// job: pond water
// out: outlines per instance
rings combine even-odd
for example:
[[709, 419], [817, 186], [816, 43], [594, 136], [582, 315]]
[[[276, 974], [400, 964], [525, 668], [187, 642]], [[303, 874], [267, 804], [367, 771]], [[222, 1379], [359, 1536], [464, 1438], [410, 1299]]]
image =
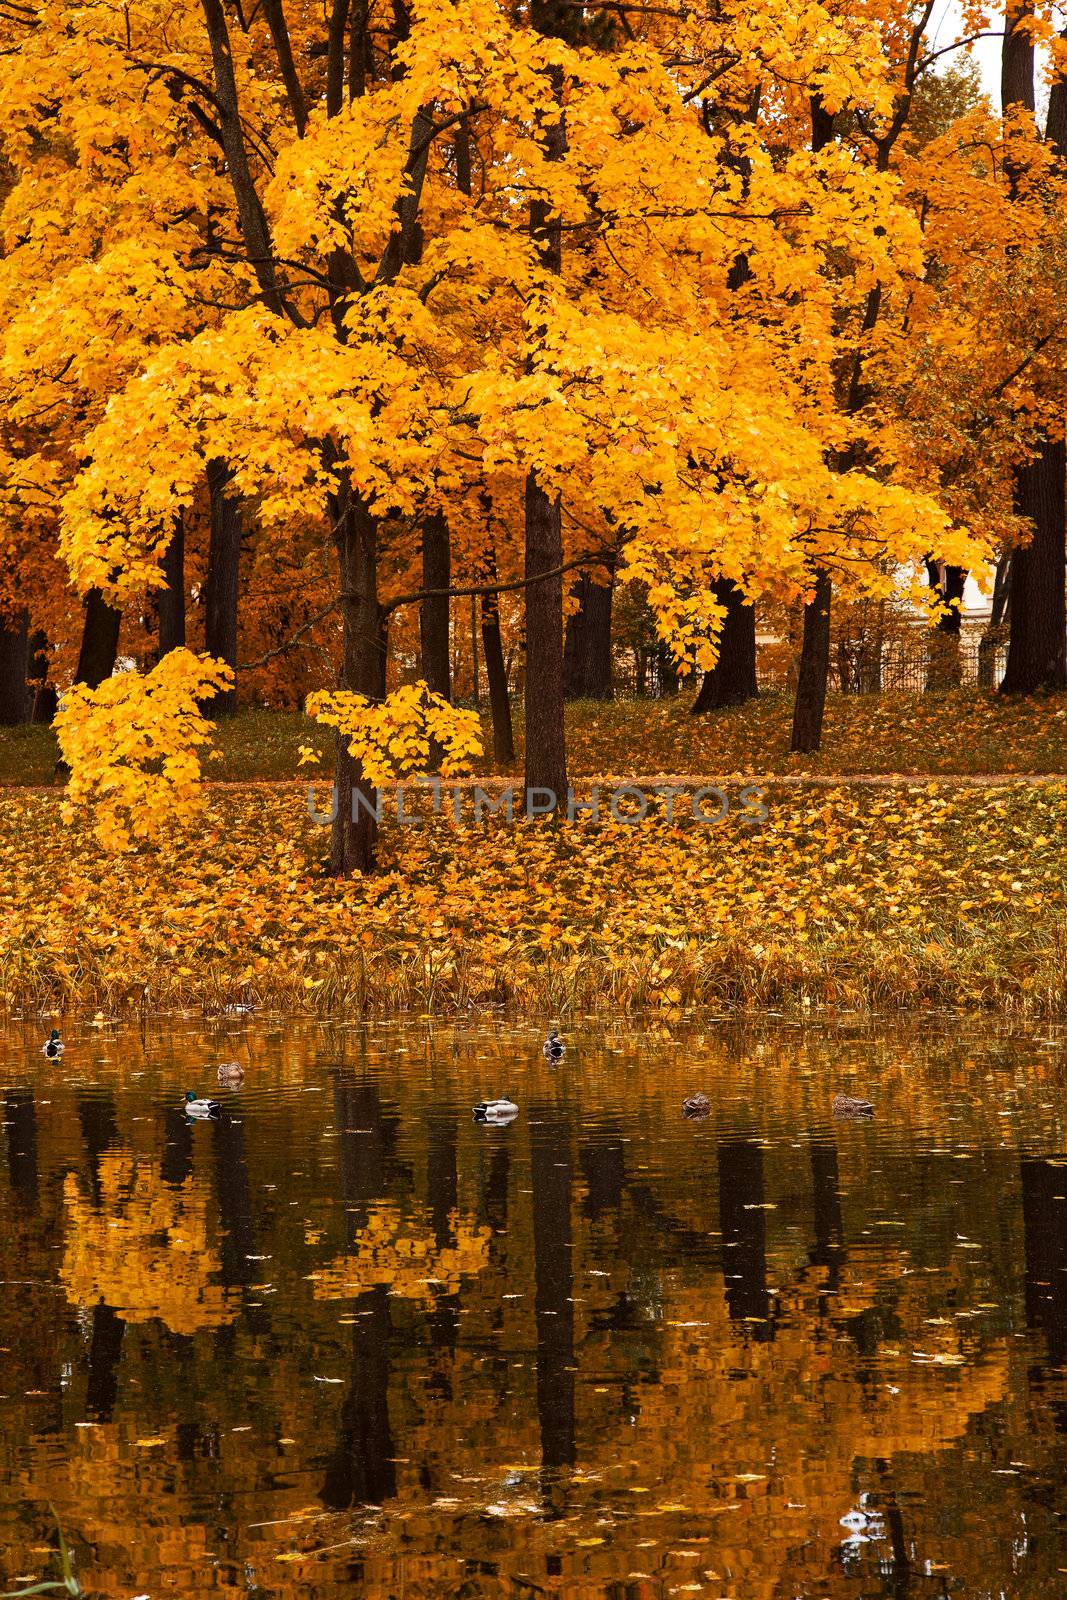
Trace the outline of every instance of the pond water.
[[[56, 1577], [56, 1517], [87, 1593], [110, 1596], [371, 1596], [762, 1597], [1063, 1596], [1067, 1585], [1067, 1046], [1058, 1036], [935, 1023], [883, 1033], [846, 1018], [825, 1026], [705, 1024], [702, 1033], [592, 1020], [568, 1030], [568, 1054], [555, 1070], [541, 1058], [539, 1030], [502, 1022], [331, 1027], [256, 1017], [225, 1025], [195, 1018], [124, 1029], [67, 1024], [67, 1054], [53, 1066], [39, 1052], [49, 1021], [1, 1033], [3, 1136], [0, 1170], [0, 1589]], [[511, 1090], [521, 1111], [505, 1128], [474, 1123], [473, 1102]], [[833, 1121], [833, 1091], [870, 1094], [878, 1109], [872, 1122]], [[221, 1096], [221, 1118], [190, 1126], [179, 1107], [185, 1088]], [[247, 1067], [240, 1090], [218, 1090], [213, 1064], [236, 1057]], [[706, 1120], [686, 1121], [680, 1101], [699, 1088], [713, 1103]]]

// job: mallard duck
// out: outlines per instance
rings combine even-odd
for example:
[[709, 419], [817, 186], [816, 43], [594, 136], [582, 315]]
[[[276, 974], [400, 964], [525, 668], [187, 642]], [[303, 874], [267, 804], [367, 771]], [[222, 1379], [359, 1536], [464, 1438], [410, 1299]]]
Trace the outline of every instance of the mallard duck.
[[684, 1116], [688, 1118], [704, 1118], [710, 1113], [711, 1105], [708, 1096], [701, 1092], [685, 1097], [682, 1107]]
[[219, 1116], [221, 1109], [220, 1102], [198, 1097], [192, 1091], [186, 1091], [183, 1110], [190, 1119], [204, 1119]]
[[874, 1107], [872, 1103], [865, 1099], [841, 1093], [834, 1095], [832, 1106], [833, 1116], [840, 1118], [871, 1118], [874, 1113]]
[[555, 1029], [551, 1029], [542, 1047], [545, 1058], [552, 1064], [558, 1063], [564, 1055], [565, 1048], [564, 1043]]
[[64, 1047], [58, 1030], [53, 1029], [49, 1037], [45, 1042], [42, 1048], [42, 1053], [50, 1060], [56, 1060], [64, 1054]]
[[473, 1107], [473, 1114], [476, 1120], [486, 1122], [507, 1122], [513, 1120], [519, 1109], [516, 1103], [508, 1096], [481, 1102]]
[[233, 1085], [242, 1082], [244, 1078], [244, 1069], [237, 1060], [218, 1065], [217, 1074], [220, 1083]]

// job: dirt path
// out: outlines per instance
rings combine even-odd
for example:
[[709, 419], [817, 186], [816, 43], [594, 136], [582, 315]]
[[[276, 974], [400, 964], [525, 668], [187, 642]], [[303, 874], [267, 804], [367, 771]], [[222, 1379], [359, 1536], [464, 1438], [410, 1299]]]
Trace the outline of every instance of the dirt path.
[[[918, 773], [807, 774], [696, 774], [658, 773], [638, 776], [615, 774], [588, 775], [572, 778], [572, 787], [581, 794], [594, 785], [607, 789], [627, 785], [651, 791], [658, 786], [692, 789], [703, 787], [892, 787], [996, 787], [1067, 785], [1067, 773], [922, 774]], [[309, 782], [320, 792], [332, 782], [327, 774], [316, 778], [250, 779], [204, 779], [204, 787], [209, 790], [236, 790], [253, 789], [305, 791]], [[508, 776], [490, 775], [442, 780], [443, 790], [482, 788], [488, 792], [522, 784], [521, 775]], [[61, 785], [0, 783], [0, 792], [62, 795]]]

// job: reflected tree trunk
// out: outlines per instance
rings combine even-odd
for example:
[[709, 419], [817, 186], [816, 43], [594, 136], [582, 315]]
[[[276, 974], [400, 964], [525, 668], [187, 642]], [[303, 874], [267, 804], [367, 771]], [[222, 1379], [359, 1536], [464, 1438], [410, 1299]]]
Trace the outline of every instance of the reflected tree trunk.
[[723, 1243], [723, 1267], [728, 1314], [733, 1320], [752, 1322], [754, 1338], [763, 1342], [775, 1337], [767, 1283], [765, 1191], [763, 1153], [758, 1144], [750, 1141], [733, 1141], [720, 1144], [718, 1151], [720, 1221]]
[[844, 1235], [839, 1183], [839, 1167], [838, 1148], [835, 1142], [813, 1141], [809, 1147], [813, 1192], [815, 1243], [810, 1255], [811, 1264], [826, 1268], [826, 1283], [820, 1294], [829, 1295], [838, 1292], [844, 1259]]
[[161, 1163], [161, 1177], [168, 1185], [179, 1186], [189, 1177], [192, 1168], [193, 1128], [182, 1109], [175, 1107], [167, 1107], [164, 1114], [164, 1145]]
[[23, 1210], [33, 1215], [37, 1214], [39, 1203], [36, 1106], [33, 1091], [25, 1089], [11, 1089], [5, 1093], [5, 1130], [9, 1179], [12, 1190]]
[[1050, 1365], [1059, 1368], [1067, 1364], [1067, 1185], [1062, 1167], [1040, 1158], [1023, 1158], [1020, 1163], [1025, 1265], [1025, 1308], [1028, 1326], [1043, 1329], [1046, 1338]]
[[92, 1331], [88, 1361], [88, 1376], [85, 1404], [86, 1416], [100, 1423], [109, 1423], [112, 1419], [118, 1395], [119, 1369], [126, 1324], [111, 1306], [101, 1300], [93, 1310]]
[[583, 1215], [594, 1221], [604, 1212], [619, 1212], [627, 1182], [625, 1148], [620, 1131], [615, 1127], [596, 1128], [594, 1138], [579, 1145], [579, 1160], [587, 1193], [582, 1208]]
[[531, 1172], [535, 1268], [535, 1309], [537, 1332], [537, 1400], [543, 1468], [552, 1469], [571, 1466], [576, 1458], [575, 1419], [574, 1325], [571, 1249], [572, 1237], [571, 1203], [572, 1171], [569, 1124], [556, 1110], [543, 1106], [530, 1118]]
[[[330, 1510], [343, 1510], [360, 1503], [378, 1504], [396, 1494], [395, 1454], [389, 1409], [391, 1319], [386, 1289], [381, 1285], [354, 1300], [349, 1388], [339, 1412], [335, 1447], [327, 1462], [319, 1498]], [[357, 1081], [347, 1070], [334, 1076], [334, 1115], [339, 1144], [339, 1157], [347, 1248], [353, 1250], [372, 1201], [384, 1191], [386, 1151], [395, 1137], [395, 1120], [385, 1119], [376, 1085]]]
[[100, 1157], [114, 1141], [118, 1132], [115, 1111], [114, 1097], [110, 1093], [98, 1094], [80, 1094], [77, 1098], [77, 1108], [80, 1126], [89, 1161], [90, 1185], [94, 1205], [99, 1206], [101, 1198], [100, 1171]]
[[222, 1233], [220, 1244], [221, 1265], [220, 1276], [223, 1285], [229, 1288], [248, 1288], [260, 1269], [249, 1258], [257, 1253], [255, 1227], [243, 1123], [225, 1114], [213, 1124], [214, 1183]]
[[[428, 1138], [427, 1197], [436, 1248], [441, 1251], [455, 1246], [454, 1217], [458, 1201], [457, 1147], [457, 1124], [454, 1116], [433, 1114], [429, 1118]], [[438, 1369], [438, 1389], [446, 1398], [451, 1396], [451, 1361], [457, 1344], [459, 1319], [459, 1293], [437, 1296], [430, 1320], [431, 1344], [444, 1353], [444, 1370]]]

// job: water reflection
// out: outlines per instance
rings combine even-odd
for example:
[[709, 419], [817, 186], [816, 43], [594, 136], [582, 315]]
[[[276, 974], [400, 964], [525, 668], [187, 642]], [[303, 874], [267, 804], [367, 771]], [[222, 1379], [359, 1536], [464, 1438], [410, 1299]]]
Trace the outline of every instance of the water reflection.
[[[391, 1322], [385, 1282], [356, 1295], [351, 1302], [351, 1347], [349, 1384], [336, 1422], [336, 1446], [327, 1463], [319, 1498], [328, 1509], [340, 1511], [359, 1504], [379, 1504], [397, 1494], [389, 1399]], [[344, 1211], [346, 1252], [358, 1255], [360, 1230], [370, 1222], [370, 1202], [383, 1192], [386, 1157], [395, 1149], [397, 1118], [385, 1118], [377, 1085], [340, 1071], [334, 1074], [334, 1113], [340, 1150], [339, 1170]]]
[[765, 1192], [763, 1155], [759, 1145], [751, 1141], [724, 1141], [718, 1147], [719, 1198], [723, 1252], [722, 1266], [730, 1318], [752, 1325], [753, 1337], [763, 1340], [773, 1338], [774, 1332], [767, 1282]]
[[[206, 1088], [203, 1063], [234, 1052], [193, 1025], [116, 1038], [67, 1026], [68, 1053], [43, 1084], [37, 1033], [7, 1037], [0, 1227], [0, 1590], [45, 1569], [51, 1500], [79, 1554], [83, 1582], [99, 1595], [238, 1593], [293, 1597], [567, 1594], [593, 1600], [696, 1594], [740, 1600], [884, 1600], [935, 1594], [1045, 1599], [1063, 1591], [1067, 1408], [1067, 1156], [1067, 1087], [1059, 1045], [958, 1029], [894, 1037], [870, 1031], [720, 1030], [641, 1047], [622, 1026], [589, 1031], [554, 1071], [542, 1056], [538, 1030], [275, 1027], [258, 1019], [239, 1025], [253, 1067], [217, 1122], [191, 1127], [179, 1111], [180, 1084]], [[829, 1100], [862, 1057], [862, 1081], [879, 1089], [874, 1123], [835, 1123]], [[513, 1085], [522, 1112], [508, 1127], [476, 1125], [469, 1112], [487, 1085]], [[681, 1118], [695, 1058], [712, 1103], [707, 1120]]]

